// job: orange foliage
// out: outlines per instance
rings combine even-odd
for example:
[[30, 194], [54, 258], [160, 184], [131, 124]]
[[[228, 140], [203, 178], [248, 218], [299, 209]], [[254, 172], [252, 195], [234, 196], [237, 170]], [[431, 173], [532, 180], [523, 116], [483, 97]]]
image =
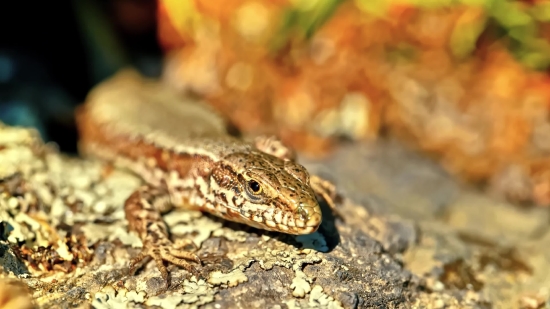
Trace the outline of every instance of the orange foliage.
[[[222, 6], [218, 2], [196, 0], [198, 10], [205, 16], [219, 23], [219, 32], [211, 38], [206, 37], [173, 58], [173, 63], [192, 63], [208, 50], [208, 72], [215, 72], [217, 87], [202, 87], [197, 89], [218, 89], [200, 93], [242, 130], [251, 133], [277, 133], [288, 144], [303, 152], [317, 156], [325, 154], [332, 148], [338, 135], [359, 140], [376, 139], [383, 129], [439, 160], [450, 171], [467, 181], [490, 184], [512, 199], [534, 201], [543, 205], [550, 205], [550, 160], [545, 159], [550, 152], [550, 121], [548, 117], [550, 101], [550, 78], [547, 73], [535, 72], [524, 67], [507, 51], [505, 44], [484, 33], [474, 54], [465, 59], [457, 59], [450, 50], [450, 38], [460, 17], [469, 12], [467, 20], [485, 17], [473, 8], [459, 6], [444, 9], [424, 10], [408, 6], [393, 6], [385, 19], [369, 18], [357, 9], [352, 1], [344, 2], [307, 43], [290, 39], [280, 51], [272, 51], [268, 43], [277, 35], [282, 9], [287, 5], [286, 1], [258, 1], [270, 14], [270, 22], [260, 39], [252, 40], [239, 33], [233, 22], [237, 10], [246, 1], [240, 0], [224, 1]], [[183, 89], [193, 88], [193, 81], [174, 74], [169, 80]], [[161, 37], [174, 35], [161, 16]], [[186, 74], [200, 81], [203, 71], [195, 70]]]

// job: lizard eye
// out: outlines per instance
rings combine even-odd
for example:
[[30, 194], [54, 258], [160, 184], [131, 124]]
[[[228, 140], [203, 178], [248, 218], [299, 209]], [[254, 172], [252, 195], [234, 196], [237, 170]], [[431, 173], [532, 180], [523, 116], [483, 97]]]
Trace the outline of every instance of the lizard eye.
[[262, 189], [260, 185], [257, 181], [253, 180], [250, 180], [248, 183], [249, 188], [251, 189], [253, 193], [257, 194], [261, 192]]

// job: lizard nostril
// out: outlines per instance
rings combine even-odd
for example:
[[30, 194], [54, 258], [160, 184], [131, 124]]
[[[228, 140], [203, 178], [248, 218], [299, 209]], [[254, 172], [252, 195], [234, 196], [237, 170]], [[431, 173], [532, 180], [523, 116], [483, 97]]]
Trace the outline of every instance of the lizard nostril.
[[312, 209], [310, 206], [303, 202], [300, 202], [298, 207], [295, 212], [301, 217], [299, 218], [305, 221], [309, 220]]

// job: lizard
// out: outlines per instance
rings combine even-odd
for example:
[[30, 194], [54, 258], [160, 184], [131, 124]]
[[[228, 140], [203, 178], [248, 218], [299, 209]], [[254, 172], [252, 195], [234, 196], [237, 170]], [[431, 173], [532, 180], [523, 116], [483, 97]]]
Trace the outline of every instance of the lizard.
[[[174, 244], [170, 239], [168, 229], [161, 216], [175, 207], [204, 211], [227, 220], [265, 230], [297, 235], [315, 233], [322, 221], [322, 214], [316, 195], [323, 197], [333, 209], [337, 194], [333, 184], [315, 175], [310, 175], [304, 167], [296, 162], [296, 154], [274, 136], [261, 135], [252, 140], [248, 140], [227, 134], [227, 121], [203, 102], [183, 96], [155, 79], [143, 77], [134, 69], [124, 69], [95, 87], [89, 92], [84, 103], [76, 108], [75, 118], [79, 136], [78, 149], [82, 156], [96, 158], [128, 170], [140, 176], [144, 182], [123, 204], [129, 230], [136, 232], [143, 243], [142, 251], [129, 262], [131, 275], [153, 258], [166, 286], [170, 277], [164, 261], [181, 267], [194, 274], [198, 274], [197, 268], [192, 263], [200, 265], [201, 261], [195, 253]], [[189, 240], [185, 246], [194, 244]]]

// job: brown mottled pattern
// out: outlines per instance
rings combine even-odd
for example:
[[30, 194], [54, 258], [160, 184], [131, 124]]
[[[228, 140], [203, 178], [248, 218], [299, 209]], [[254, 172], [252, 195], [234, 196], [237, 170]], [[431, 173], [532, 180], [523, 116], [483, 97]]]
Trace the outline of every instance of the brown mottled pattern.
[[282, 147], [277, 140], [271, 139], [264, 143], [259, 143], [261, 150], [254, 145], [227, 135], [215, 116], [195, 101], [184, 100], [159, 84], [145, 80], [134, 74], [123, 72], [97, 87], [89, 96], [85, 105], [78, 109], [76, 117], [81, 139], [78, 147], [83, 154], [100, 158], [130, 169], [141, 176], [148, 185], [141, 188], [129, 197], [125, 204], [126, 217], [130, 228], [138, 233], [144, 244], [143, 252], [133, 261], [132, 266], [147, 257], [153, 257], [165, 278], [168, 275], [161, 261], [166, 260], [191, 270], [185, 260], [199, 261], [197, 257], [188, 252], [173, 249], [160, 212], [171, 208], [166, 205], [169, 201], [177, 207], [197, 208], [229, 220], [244, 223], [257, 228], [293, 234], [306, 234], [314, 232], [321, 223], [321, 211], [310, 183], [309, 175], [305, 168], [291, 160], [292, 152], [278, 147]]
[[[77, 121], [81, 135], [80, 148], [82, 153], [115, 162], [126, 159], [118, 163], [141, 175], [146, 181], [155, 185], [166, 184], [170, 192], [178, 191], [180, 198], [192, 205], [174, 205], [177, 206], [198, 208], [231, 220], [252, 225], [260, 228], [294, 234], [310, 233], [316, 230], [321, 220], [320, 210], [313, 191], [309, 183], [309, 175], [303, 167], [291, 160], [284, 160], [256, 149], [255, 146], [238, 139], [224, 135], [216, 137], [211, 134], [205, 136], [179, 133], [177, 138], [171, 139], [171, 132], [162, 132], [163, 143], [155, 144], [154, 137], [158, 129], [152, 129], [147, 136], [138, 134], [132, 135], [127, 131], [134, 121], [137, 126], [152, 127], [146, 124], [140, 123], [139, 119], [131, 119], [122, 114], [118, 117], [111, 115], [103, 117], [99, 111], [115, 113], [118, 107], [125, 111], [130, 109], [120, 107], [123, 103], [113, 104], [102, 101], [89, 101], [77, 111]], [[130, 102], [142, 114], [151, 115], [158, 111], [159, 106], [137, 99]], [[161, 170], [163, 176], [175, 171], [180, 184], [176, 184], [167, 176], [157, 180], [155, 170]], [[276, 151], [287, 155], [288, 151], [279, 151], [277, 147], [281, 147], [275, 139], [269, 139], [265, 145]], [[262, 188], [260, 195], [250, 191], [248, 185], [251, 180], [256, 181]], [[163, 117], [179, 117], [175, 109], [173, 114], [165, 113]], [[173, 148], [162, 148], [160, 145], [180, 145]], [[177, 123], [175, 119], [163, 119], [168, 123]], [[220, 211], [220, 206], [232, 208], [227, 211]], [[211, 180], [215, 181], [217, 188], [212, 188]], [[119, 122], [110, 122], [119, 118]], [[271, 213], [271, 218], [264, 216]]]

